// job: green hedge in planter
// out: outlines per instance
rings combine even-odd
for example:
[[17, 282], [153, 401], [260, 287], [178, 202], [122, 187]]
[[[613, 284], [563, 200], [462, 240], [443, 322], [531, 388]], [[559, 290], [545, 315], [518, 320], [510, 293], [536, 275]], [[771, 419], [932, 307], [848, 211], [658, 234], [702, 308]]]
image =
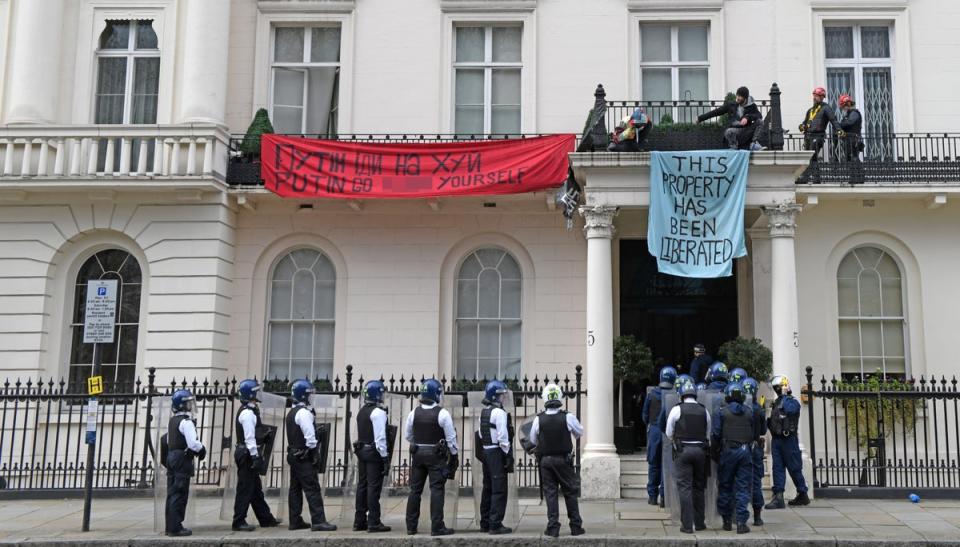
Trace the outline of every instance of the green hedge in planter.
[[[729, 370], [739, 367], [747, 371], [748, 375], [760, 382], [766, 382], [772, 373], [772, 364], [773, 358], [771, 350], [764, 345], [758, 338], [747, 339], [740, 336], [721, 345], [719, 349], [719, 357], [727, 366]], [[799, 378], [790, 380], [797, 382]]]
[[859, 380], [846, 381], [840, 380], [835, 385], [836, 391], [875, 392], [883, 395], [860, 396], [849, 398], [834, 398], [834, 404], [843, 408], [848, 438], [856, 441], [862, 447], [867, 445], [869, 439], [876, 438], [880, 435], [878, 417], [881, 412], [884, 426], [884, 437], [888, 438], [892, 435], [894, 427], [899, 426], [904, 435], [915, 431], [918, 414], [922, 414], [925, 400], [907, 397], [898, 397], [888, 392], [911, 392], [915, 390], [911, 384], [895, 379], [885, 379], [879, 372]]
[[250, 156], [259, 156], [260, 152], [260, 138], [262, 134], [271, 134], [275, 132], [266, 109], [260, 108], [256, 113], [239, 147], [240, 151], [245, 155]]

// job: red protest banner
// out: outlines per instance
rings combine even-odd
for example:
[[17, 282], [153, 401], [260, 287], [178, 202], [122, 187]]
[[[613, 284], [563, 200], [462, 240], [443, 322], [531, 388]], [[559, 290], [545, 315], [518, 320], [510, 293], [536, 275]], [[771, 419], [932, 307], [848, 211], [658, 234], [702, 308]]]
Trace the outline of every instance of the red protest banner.
[[374, 143], [313, 139], [266, 134], [261, 137], [261, 176], [267, 189], [283, 197], [302, 198], [320, 197], [354, 199], [385, 198], [419, 198], [466, 195], [522, 193], [558, 186], [567, 178], [568, 155], [574, 148], [574, 135], [565, 134], [531, 138], [465, 142], [410, 143]]

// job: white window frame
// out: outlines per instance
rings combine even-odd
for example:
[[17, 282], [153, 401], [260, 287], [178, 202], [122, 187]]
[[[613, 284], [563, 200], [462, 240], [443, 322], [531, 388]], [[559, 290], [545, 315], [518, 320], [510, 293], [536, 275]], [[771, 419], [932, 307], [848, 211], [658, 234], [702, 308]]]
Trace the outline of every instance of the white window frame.
[[[854, 100], [861, 109], [864, 102], [864, 83], [863, 76], [864, 68], [890, 68], [891, 81], [894, 103], [896, 99], [896, 87], [895, 83], [896, 75], [894, 59], [895, 50], [893, 26], [889, 21], [867, 22], [846, 22], [830, 21], [824, 25], [824, 81], [826, 81], [827, 70], [833, 68], [854, 69]], [[890, 56], [886, 58], [870, 58], [862, 56], [861, 29], [866, 26], [883, 27], [887, 28], [889, 40]], [[852, 26], [853, 52], [853, 57], [844, 59], [826, 58], [826, 29], [831, 28], [847, 28]], [[895, 110], [892, 114], [892, 127], [896, 127], [897, 116]]]
[[[135, 60], [142, 58], [161, 58], [160, 49], [135, 49], [136, 39], [139, 26], [133, 23], [139, 23], [143, 20], [125, 20], [132, 30], [128, 33], [128, 43], [126, 49], [99, 49], [99, 37], [106, 29], [105, 25], [97, 36], [98, 47], [96, 51], [96, 74], [94, 82], [92, 113], [96, 117], [96, 100], [97, 94], [96, 90], [99, 83], [100, 74], [99, 67], [99, 58], [126, 58], [124, 94], [124, 105], [121, 124], [133, 124], [130, 120], [132, 108], [135, 71]], [[105, 22], [116, 22], [121, 20], [112, 19]], [[158, 107], [160, 90], [158, 80]], [[159, 47], [159, 34], [157, 36]]]
[[[711, 55], [710, 40], [710, 27], [707, 21], [700, 22], [690, 21], [678, 23], [674, 22], [670, 23], [648, 22], [639, 23], [640, 26], [658, 24], [669, 25], [671, 32], [671, 61], [643, 61], [642, 48], [639, 54], [640, 62], [639, 72], [640, 76], [639, 86], [642, 90], [643, 82], [643, 70], [650, 68], [671, 69], [671, 101], [697, 100], [709, 100], [709, 85], [711, 69], [710, 64]], [[706, 27], [707, 37], [707, 59], [703, 61], [679, 61], [679, 31], [681, 27]], [[696, 99], [680, 96], [679, 83], [679, 72], [680, 68], [689, 68], [706, 69], [708, 78], [708, 97]], [[641, 38], [642, 44], [642, 30], [640, 30]], [[645, 96], [642, 100], [648, 100]]]
[[[273, 109], [274, 105], [275, 69], [302, 69], [304, 73], [303, 94], [304, 101], [302, 108], [300, 134], [308, 134], [306, 130], [309, 96], [309, 78], [307, 74], [309, 68], [338, 68], [337, 78], [342, 77], [342, 61], [332, 62], [315, 62], [307, 60], [312, 50], [312, 28], [340, 28], [340, 48], [342, 52], [343, 30], [340, 25], [328, 23], [319, 24], [299, 23], [297, 24], [280, 24], [272, 26], [270, 32], [270, 55], [268, 111], [272, 122], [275, 118]], [[283, 62], [275, 61], [275, 37], [278, 28], [302, 28], [304, 32], [304, 50], [301, 62]], [[330, 115], [339, 116], [340, 88], [336, 85], [337, 106]]]
[[[454, 28], [454, 61], [453, 65], [454, 87], [454, 117], [452, 125], [455, 132], [456, 122], [456, 97], [455, 82], [457, 70], [464, 69], [483, 70], [484, 74], [483, 107], [484, 113], [482, 134], [492, 134], [492, 113], [493, 109], [492, 96], [492, 76], [494, 69], [516, 69], [520, 71], [521, 85], [519, 111], [522, 128], [523, 106], [523, 28], [522, 23], [508, 23], [504, 22], [496, 24], [489, 23], [473, 25], [468, 23], [457, 24]], [[517, 62], [493, 62], [493, 28], [505, 28], [507, 27], [519, 27], [521, 31], [521, 60]], [[484, 60], [473, 62], [459, 62], [455, 60], [456, 50], [456, 34], [459, 28], [470, 28], [479, 27], [484, 29]]]
[[497, 12], [493, 11], [473, 12], [466, 8], [456, 6], [444, 7], [443, 24], [442, 67], [445, 72], [442, 82], [440, 110], [441, 132], [455, 133], [455, 72], [454, 65], [456, 44], [455, 39], [455, 26], [495, 26], [518, 25], [522, 26], [521, 39], [521, 69], [520, 132], [528, 134], [537, 132], [536, 87], [537, 62], [536, 55], [537, 33], [535, 7], [518, 3], [514, 9]]
[[338, 133], [347, 134], [354, 132], [352, 115], [354, 38], [353, 15], [351, 6], [344, 7], [339, 3], [331, 2], [329, 6], [319, 6], [311, 7], [310, 11], [290, 11], [285, 7], [286, 3], [276, 2], [277, 6], [261, 3], [257, 15], [253, 101], [250, 117], [254, 115], [258, 109], [264, 108], [272, 114], [273, 79], [272, 74], [274, 42], [274, 28], [279, 27], [301, 26], [310, 27], [339, 25], [341, 33], [336, 125]]

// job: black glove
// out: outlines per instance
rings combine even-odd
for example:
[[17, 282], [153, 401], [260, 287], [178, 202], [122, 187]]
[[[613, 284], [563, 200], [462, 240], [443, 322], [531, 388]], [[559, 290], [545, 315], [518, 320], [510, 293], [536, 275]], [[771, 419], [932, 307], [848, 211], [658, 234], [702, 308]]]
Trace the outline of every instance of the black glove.
[[458, 455], [452, 454], [448, 457], [447, 466], [447, 480], [453, 480], [455, 474], [458, 468], [459, 464], [459, 460]]
[[504, 457], [504, 468], [507, 473], [514, 473], [515, 460], [513, 454], [506, 454]]
[[387, 457], [382, 457], [382, 473], [383, 477], [387, 477], [389, 475], [390, 465], [390, 458], [389, 456]]
[[203, 461], [206, 457], [207, 453], [207, 451], [205, 447], [201, 446], [201, 449], [196, 453], [199, 461]]
[[251, 457], [251, 463], [250, 467], [259, 473], [263, 472], [264, 468], [265, 462], [262, 456], [259, 455]]
[[315, 447], [316, 448], [309, 449], [309, 453], [308, 456], [311, 463], [315, 468], [319, 468], [321, 463], [321, 457], [320, 453], [319, 448]]

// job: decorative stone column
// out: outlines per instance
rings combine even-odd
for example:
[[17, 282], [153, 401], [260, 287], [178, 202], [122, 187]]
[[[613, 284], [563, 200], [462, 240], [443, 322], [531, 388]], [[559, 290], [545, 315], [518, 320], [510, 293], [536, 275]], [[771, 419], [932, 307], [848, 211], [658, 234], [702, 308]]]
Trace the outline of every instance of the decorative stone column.
[[7, 87], [5, 123], [54, 123], [56, 119], [58, 92], [60, 88], [60, 63], [64, 6], [62, 0], [27, 0], [14, 3], [12, 20], [9, 25], [13, 38], [9, 44], [9, 62], [7, 80], [12, 83]]
[[[773, 371], [775, 375], [786, 375], [790, 380], [794, 395], [799, 398], [805, 377], [801, 370], [799, 356], [799, 330], [795, 244], [796, 220], [803, 207], [797, 203], [785, 201], [781, 203], [762, 207], [762, 211], [767, 218], [770, 238], [771, 274], [771, 347], [773, 355]], [[803, 426], [807, 420], [801, 419], [800, 436], [800, 448], [803, 453], [804, 475], [808, 482], [812, 479], [812, 462], [803, 442], [809, 433]], [[785, 496], [791, 498], [797, 494], [791, 480], [786, 480]], [[804, 408], [803, 412], [809, 412], [810, 408]]]
[[182, 71], [180, 79], [177, 116], [177, 123], [199, 122], [225, 124], [226, 105], [230, 10], [230, 0], [186, 0], [186, 13], [181, 19], [184, 29]]
[[613, 337], [612, 240], [615, 231], [613, 220], [619, 210], [612, 206], [583, 206], [579, 211], [586, 221], [584, 232], [587, 239], [587, 317], [586, 388], [588, 392], [586, 421], [584, 425], [586, 440], [581, 459], [581, 494], [584, 499], [615, 499], [620, 497], [620, 463], [613, 440], [614, 415], [613, 410]]

